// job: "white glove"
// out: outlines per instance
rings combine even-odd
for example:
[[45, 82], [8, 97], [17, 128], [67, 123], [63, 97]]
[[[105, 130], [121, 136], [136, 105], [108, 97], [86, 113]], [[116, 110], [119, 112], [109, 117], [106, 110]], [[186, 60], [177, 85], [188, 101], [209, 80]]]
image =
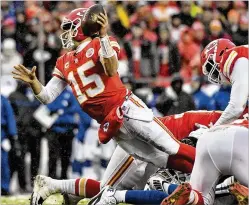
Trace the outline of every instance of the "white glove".
[[207, 126], [196, 123], [195, 124], [195, 125], [198, 129], [194, 131], [192, 131], [189, 135], [189, 137], [192, 137], [198, 139], [205, 133], [210, 129], [207, 127]]
[[2, 140], [1, 144], [2, 148], [5, 152], [9, 152], [11, 148], [11, 144], [9, 139], [5, 138], [7, 139]]

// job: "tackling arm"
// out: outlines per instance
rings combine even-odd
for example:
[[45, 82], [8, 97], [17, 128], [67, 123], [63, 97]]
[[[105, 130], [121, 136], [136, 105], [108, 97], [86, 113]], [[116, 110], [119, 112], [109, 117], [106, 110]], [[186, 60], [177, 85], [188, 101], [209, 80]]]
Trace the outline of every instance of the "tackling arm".
[[242, 113], [244, 111], [249, 93], [248, 86], [248, 59], [243, 57], [238, 59], [235, 64], [234, 67], [233, 71], [231, 75], [232, 88], [230, 98], [229, 104], [228, 105], [217, 122], [216, 121], [215, 126], [217, 125], [226, 124], [231, 122], [239, 118], [239, 117]]

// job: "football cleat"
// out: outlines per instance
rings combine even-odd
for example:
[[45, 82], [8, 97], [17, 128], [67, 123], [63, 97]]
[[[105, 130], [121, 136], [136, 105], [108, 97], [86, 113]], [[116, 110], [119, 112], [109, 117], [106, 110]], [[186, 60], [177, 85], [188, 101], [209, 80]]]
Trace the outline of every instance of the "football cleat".
[[191, 185], [188, 183], [184, 183], [180, 185], [179, 185], [175, 191], [170, 195], [166, 198], [165, 198], [161, 204], [162, 205], [186, 205], [188, 203], [190, 194], [191, 192]]
[[63, 201], [62, 205], [77, 205], [80, 200], [84, 199], [84, 197], [80, 196], [73, 195], [71, 194], [64, 193], [62, 194], [63, 196]]
[[35, 177], [34, 186], [33, 193], [32, 193], [30, 201], [30, 205], [42, 205], [43, 203], [49, 196], [58, 192], [57, 190], [53, 188], [52, 184], [51, 179], [52, 178], [41, 175], [38, 175]]
[[88, 205], [114, 205], [118, 204], [116, 198], [115, 199], [114, 195], [116, 191], [117, 190], [109, 186], [104, 187], [95, 197], [93, 197], [88, 203]]
[[166, 193], [167, 193], [167, 190], [164, 189], [164, 184], [168, 182], [164, 179], [166, 178], [160, 174], [156, 174], [152, 176], [151, 176], [148, 181], [149, 189], [150, 190], [155, 190], [162, 191]]
[[168, 190], [165, 190], [165, 184], [179, 184], [179, 185], [185, 182], [188, 182], [190, 177], [190, 175], [189, 174], [185, 174], [181, 172], [173, 170], [174, 169], [159, 169], [157, 172], [150, 177], [147, 183], [148, 183], [150, 189], [155, 190], [162, 191], [166, 193], [168, 193]]
[[232, 184], [231, 184], [229, 188], [229, 192], [236, 197], [237, 201], [238, 201], [239, 205], [248, 205], [248, 188], [244, 186], [237, 182], [236, 182]]

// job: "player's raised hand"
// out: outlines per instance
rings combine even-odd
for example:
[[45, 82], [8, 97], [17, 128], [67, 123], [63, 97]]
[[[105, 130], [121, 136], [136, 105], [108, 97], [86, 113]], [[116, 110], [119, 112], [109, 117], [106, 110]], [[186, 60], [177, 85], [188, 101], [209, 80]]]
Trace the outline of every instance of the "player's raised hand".
[[33, 67], [32, 70], [27, 69], [25, 66], [21, 65], [18, 65], [14, 66], [15, 70], [13, 72], [12, 70], [13, 78], [15, 79], [22, 80], [22, 81], [30, 84], [36, 80], [37, 79], [36, 76], [35, 71], [36, 73], [36, 66]]
[[104, 13], [105, 14], [101, 13], [97, 16], [97, 23], [101, 25], [101, 28], [99, 32], [99, 36], [102, 37], [106, 36], [107, 35], [108, 25], [108, 17], [106, 12], [104, 9]]

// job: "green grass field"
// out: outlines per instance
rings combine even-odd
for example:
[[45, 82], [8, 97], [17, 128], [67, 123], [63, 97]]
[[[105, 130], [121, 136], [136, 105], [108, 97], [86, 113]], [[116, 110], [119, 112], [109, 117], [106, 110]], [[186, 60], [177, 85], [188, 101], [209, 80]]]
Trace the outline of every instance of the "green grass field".
[[[21, 195], [17, 196], [1, 196], [0, 199], [0, 204], [3, 205], [30, 205], [30, 196], [32, 195]], [[63, 201], [63, 199], [62, 195], [58, 194], [57, 194], [49, 197], [43, 204], [44, 205], [61, 205]], [[77, 204], [82, 205], [86, 205], [88, 201], [87, 199], [83, 199]], [[125, 205], [124, 203], [123, 205]]]
[[[1, 196], [0, 200], [0, 204], [3, 205], [29, 205], [30, 203], [30, 195], [21, 195], [17, 196]], [[43, 204], [44, 205], [61, 205], [63, 200], [63, 199], [62, 195], [58, 194], [57, 194], [49, 197]], [[88, 201], [89, 200], [83, 200], [78, 204], [82, 205], [86, 205]]]

